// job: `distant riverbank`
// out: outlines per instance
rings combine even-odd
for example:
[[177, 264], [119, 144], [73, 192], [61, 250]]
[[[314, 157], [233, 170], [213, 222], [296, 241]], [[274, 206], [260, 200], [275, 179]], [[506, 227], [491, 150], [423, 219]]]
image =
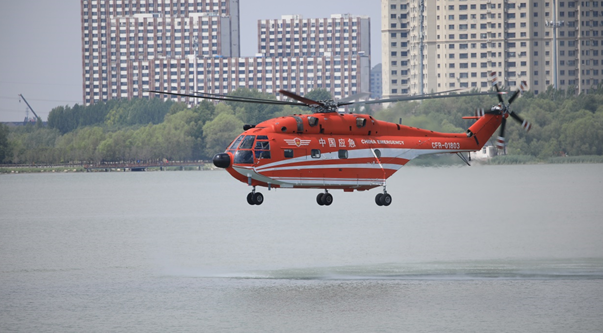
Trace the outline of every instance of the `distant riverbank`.
[[[575, 156], [553, 157], [545, 159], [539, 159], [533, 156], [521, 155], [502, 155], [487, 159], [474, 159], [469, 163], [477, 165], [505, 165], [528, 164], [569, 164], [592, 163], [603, 163], [603, 156], [593, 155]], [[438, 166], [461, 165], [465, 165], [465, 162], [454, 154], [423, 156], [410, 161], [406, 166]]]
[[195, 163], [197, 164], [183, 165], [142, 166], [134, 165], [129, 166], [115, 165], [5, 165], [0, 165], [0, 174], [36, 173], [62, 173], [85, 172], [120, 172], [143, 171], [173, 171], [212, 170], [216, 168], [210, 163]]

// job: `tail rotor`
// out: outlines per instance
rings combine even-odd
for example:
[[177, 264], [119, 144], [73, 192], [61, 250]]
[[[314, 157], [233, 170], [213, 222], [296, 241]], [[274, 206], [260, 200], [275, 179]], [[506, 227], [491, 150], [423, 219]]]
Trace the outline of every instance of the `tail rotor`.
[[515, 91], [508, 100], [508, 103], [505, 103], [502, 94], [505, 94], [499, 90], [496, 77], [496, 72], [492, 72], [491, 77], [494, 84], [499, 102], [497, 106], [492, 107], [490, 111], [485, 111], [485, 113], [502, 115], [502, 119], [501, 123], [499, 136], [498, 136], [496, 145], [498, 149], [503, 150], [506, 145], [505, 135], [506, 121], [509, 116], [519, 123], [520, 123], [523, 129], [527, 132], [531, 129], [532, 125], [516, 113], [510, 110], [510, 105], [515, 101], [519, 94], [527, 89], [527, 84], [525, 81], [521, 81], [520, 88]]

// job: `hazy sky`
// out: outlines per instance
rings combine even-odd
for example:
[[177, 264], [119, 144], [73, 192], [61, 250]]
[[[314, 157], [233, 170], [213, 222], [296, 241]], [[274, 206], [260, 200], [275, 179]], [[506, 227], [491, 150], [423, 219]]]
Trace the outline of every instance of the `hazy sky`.
[[[19, 103], [19, 93], [23, 95], [41, 118], [45, 121], [51, 109], [60, 105], [82, 104], [82, 74], [80, 1], [74, 0], [51, 1], [47, 0], [2, 0], [0, 4], [0, 121], [23, 121], [25, 114], [26, 106], [24, 102]], [[313, 0], [297, 1], [267, 0], [240, 0], [241, 48], [241, 56], [253, 56], [257, 51], [257, 19], [277, 19], [282, 15], [299, 14], [306, 18], [324, 18], [336, 13], [371, 16], [372, 67], [381, 61], [380, 36], [380, 1], [374, 0], [365, 1], [355, 0]]]

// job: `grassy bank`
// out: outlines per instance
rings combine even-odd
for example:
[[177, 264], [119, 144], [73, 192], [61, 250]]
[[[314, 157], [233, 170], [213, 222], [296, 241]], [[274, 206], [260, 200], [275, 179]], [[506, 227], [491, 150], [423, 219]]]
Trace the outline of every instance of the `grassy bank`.
[[519, 155], [508, 155], [504, 156], [495, 156], [484, 164], [502, 165], [515, 164], [538, 164], [542, 163], [549, 164], [570, 164], [593, 163], [603, 163], [603, 156], [591, 155], [577, 156], [573, 156], [555, 157], [544, 159], [539, 159], [535, 157], [531, 156]]
[[[0, 165], [0, 174], [38, 173], [55, 173], [78, 172], [85, 172], [89, 171], [94, 172], [120, 172], [127, 171], [123, 168], [116, 168], [109, 166], [105, 168], [96, 168], [89, 170], [82, 166], [71, 166], [67, 165], [57, 166], [24, 166], [4, 165]], [[206, 164], [181, 166], [172, 166], [168, 165], [161, 167], [150, 167], [146, 168], [146, 171], [188, 171], [211, 170], [216, 169], [212, 164], [204, 163]], [[128, 167], [127, 172], [130, 171]]]
[[54, 173], [77, 172], [84, 172], [87, 170], [80, 166], [0, 166], [0, 174], [7, 174], [30, 173]]
[[603, 156], [591, 155], [586, 155], [584, 156], [573, 156], [559, 157], [555, 157], [547, 159], [547, 163], [555, 164], [576, 163], [603, 163]]

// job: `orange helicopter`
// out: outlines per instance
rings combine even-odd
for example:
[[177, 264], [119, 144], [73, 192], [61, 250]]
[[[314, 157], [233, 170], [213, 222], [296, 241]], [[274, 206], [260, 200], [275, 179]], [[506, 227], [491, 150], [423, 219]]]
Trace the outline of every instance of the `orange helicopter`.
[[[203, 93], [195, 94], [185, 94], [151, 91], [152, 93], [226, 101], [283, 105], [307, 106], [313, 109], [313, 113], [274, 118], [255, 125], [244, 125], [244, 131], [228, 147], [224, 153], [216, 154], [213, 159], [214, 165], [225, 169], [235, 178], [253, 188], [247, 196], [249, 205], [261, 205], [264, 201], [263, 195], [255, 190], [257, 186], [271, 188], [300, 188], [325, 190], [318, 194], [316, 200], [319, 205], [332, 205], [333, 197], [329, 190], [338, 189], [347, 192], [368, 190], [377, 187], [383, 187], [383, 192], [376, 195], [375, 201], [378, 206], [390, 206], [393, 197], [386, 191], [386, 180], [408, 162], [421, 155], [445, 153], [455, 153], [469, 164], [462, 152], [479, 151], [499, 127], [501, 128], [497, 146], [503, 149], [506, 118], [510, 116], [521, 123], [526, 132], [532, 126], [508, 108], [522, 89], [518, 89], [505, 105], [497, 85], [495, 93], [474, 93], [455, 95], [442, 95], [434, 94], [369, 101], [351, 102], [354, 97], [341, 100], [315, 101], [284, 90], [278, 92], [297, 102], [260, 99]], [[447, 98], [487, 94], [497, 94], [500, 103], [489, 110], [477, 110], [475, 116], [462, 118], [477, 120], [465, 133], [441, 133], [378, 120], [369, 115], [338, 112], [339, 107], [355, 104], [373, 104], [432, 98]]]

